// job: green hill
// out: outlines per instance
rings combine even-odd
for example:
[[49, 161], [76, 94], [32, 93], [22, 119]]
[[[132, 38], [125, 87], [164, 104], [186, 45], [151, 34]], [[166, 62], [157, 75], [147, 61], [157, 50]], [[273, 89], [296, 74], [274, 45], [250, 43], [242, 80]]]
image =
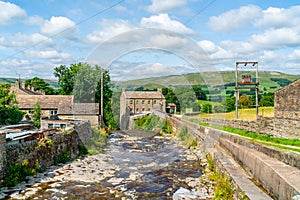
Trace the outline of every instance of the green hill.
[[[114, 84], [120, 87], [129, 88], [135, 88], [143, 86], [145, 88], [151, 89], [159, 86], [162, 87], [184, 85], [197, 85], [195, 84], [203, 85], [207, 85], [206, 81], [215, 83], [215, 85], [210, 85], [213, 86], [227, 84], [234, 86], [235, 80], [235, 71], [222, 71], [220, 72], [212, 72], [194, 73], [182, 75], [163, 76], [132, 80], [121, 82], [115, 82]], [[284, 81], [286, 84], [300, 78], [300, 75], [295, 75], [287, 74], [279, 72], [267, 71], [260, 71], [259, 74], [259, 78], [260, 88], [265, 88], [268, 90], [272, 91], [280, 89], [282, 86], [277, 82]], [[219, 77], [222, 77], [222, 80], [215, 80]], [[249, 73], [254, 77], [256, 75]]]

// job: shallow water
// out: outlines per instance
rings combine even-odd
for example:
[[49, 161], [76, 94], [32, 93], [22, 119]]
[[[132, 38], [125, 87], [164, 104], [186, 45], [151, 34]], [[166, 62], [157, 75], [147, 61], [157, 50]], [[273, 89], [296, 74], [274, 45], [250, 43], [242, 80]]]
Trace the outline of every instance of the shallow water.
[[[186, 177], [198, 178], [201, 174], [200, 164], [196, 156], [187, 157], [188, 150], [174, 141], [167, 138], [156, 136], [152, 133], [141, 132], [141, 137], [139, 137], [139, 132], [131, 132], [125, 133], [115, 132], [110, 135], [108, 146], [104, 149], [103, 154], [88, 157], [71, 163], [54, 170], [55, 176], [47, 179], [47, 174], [45, 180], [36, 183], [19, 194], [12, 195], [12, 199], [18, 199], [22, 198], [31, 199], [127, 199], [171, 199], [174, 192], [180, 187], [191, 189], [186, 182]], [[31, 194], [30, 191], [36, 191]]]

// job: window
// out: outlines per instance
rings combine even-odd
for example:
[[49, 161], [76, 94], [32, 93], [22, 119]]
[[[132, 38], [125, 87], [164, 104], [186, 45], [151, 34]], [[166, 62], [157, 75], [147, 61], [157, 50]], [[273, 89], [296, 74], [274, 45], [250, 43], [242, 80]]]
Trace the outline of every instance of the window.
[[153, 100], [153, 104], [156, 104], [156, 100]]
[[136, 104], [138, 104], [138, 100], [136, 100]]
[[148, 100], [148, 104], [152, 103], [150, 102], [152, 101]]
[[137, 112], [140, 110], [137, 108], [136, 111]]
[[148, 108], [148, 111], [150, 111], [150, 108]]
[[57, 115], [57, 110], [51, 110], [50, 113], [50, 115]]
[[142, 108], [142, 111], [145, 111], [145, 108]]
[[52, 129], [53, 127], [53, 123], [49, 123], [48, 125], [48, 129]]
[[144, 102], [146, 101], [142, 100], [142, 104], [144, 104]]
[[133, 100], [131, 98], [130, 103], [131, 104], [133, 104]]

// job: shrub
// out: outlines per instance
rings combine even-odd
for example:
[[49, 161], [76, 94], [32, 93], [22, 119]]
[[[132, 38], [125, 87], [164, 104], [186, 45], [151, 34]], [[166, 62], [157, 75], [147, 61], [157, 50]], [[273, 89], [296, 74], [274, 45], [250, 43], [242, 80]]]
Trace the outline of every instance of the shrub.
[[70, 161], [70, 156], [69, 152], [66, 151], [56, 156], [54, 156], [54, 164], [56, 165], [60, 163], [66, 163]]
[[172, 132], [172, 127], [170, 122], [166, 118], [164, 119], [163, 119], [160, 125], [161, 131], [162, 133], [171, 134]]
[[178, 137], [182, 140], [183, 140], [187, 137], [188, 133], [188, 130], [186, 125], [184, 125], [181, 129], [178, 135]]

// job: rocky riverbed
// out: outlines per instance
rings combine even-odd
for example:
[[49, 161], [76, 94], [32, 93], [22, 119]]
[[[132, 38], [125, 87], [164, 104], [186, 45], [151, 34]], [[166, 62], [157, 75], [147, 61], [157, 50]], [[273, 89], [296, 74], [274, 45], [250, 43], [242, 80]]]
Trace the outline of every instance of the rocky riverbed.
[[138, 134], [127, 134], [116, 132], [110, 135], [109, 142], [107, 146], [101, 154], [85, 157], [66, 164], [47, 168], [44, 173], [40, 173], [35, 177], [29, 177], [27, 181], [12, 188], [0, 188], [0, 198], [7, 199], [115, 199], [211, 199], [213, 194], [213, 185], [202, 172], [204, 163], [203, 154], [198, 148], [189, 149], [182, 145], [181, 142], [171, 137], [153, 136], [145, 137], [147, 133], [142, 137]]

